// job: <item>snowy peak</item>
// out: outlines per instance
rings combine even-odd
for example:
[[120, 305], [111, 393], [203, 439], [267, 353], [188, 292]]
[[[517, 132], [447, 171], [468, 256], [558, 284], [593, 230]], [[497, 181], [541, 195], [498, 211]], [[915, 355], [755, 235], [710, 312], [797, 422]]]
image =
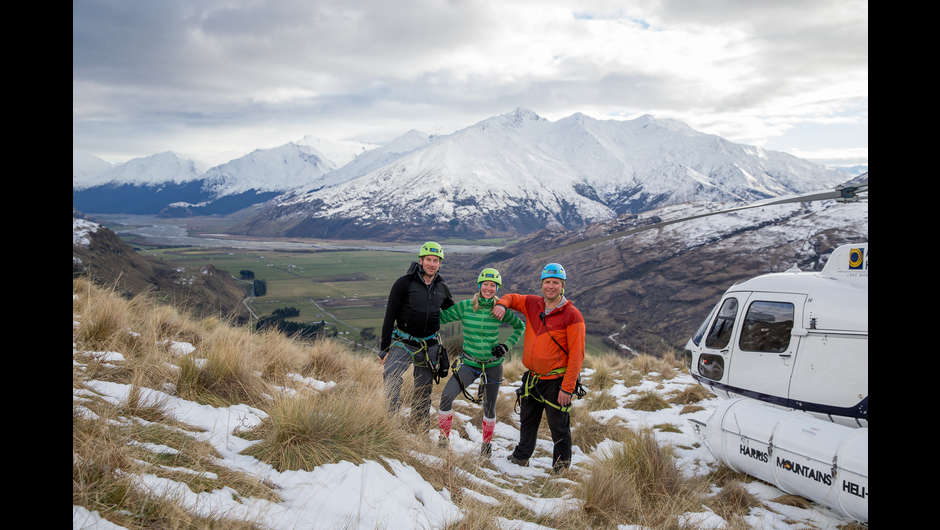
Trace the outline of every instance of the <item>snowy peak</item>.
[[200, 178], [200, 173], [194, 161], [180, 156], [175, 153], [168, 151], [145, 157], [136, 158], [123, 163], [79, 181], [73, 177], [73, 187], [79, 189], [112, 182], [125, 184], [150, 185], [168, 182], [186, 182]]
[[398, 153], [405, 153], [424, 146], [430, 142], [431, 138], [429, 134], [413, 129], [404, 134], [375, 149], [385, 152]]
[[486, 121], [496, 122], [506, 127], [519, 128], [528, 124], [528, 122], [537, 122], [541, 121], [546, 122], [548, 121], [529, 109], [517, 108], [513, 112], [497, 116]]
[[205, 174], [206, 188], [214, 192], [217, 197], [241, 193], [251, 190], [262, 191], [283, 191], [308, 184], [319, 179], [326, 173], [336, 167], [312, 146], [290, 142], [281, 146], [268, 149], [258, 149], [247, 155], [210, 169]]

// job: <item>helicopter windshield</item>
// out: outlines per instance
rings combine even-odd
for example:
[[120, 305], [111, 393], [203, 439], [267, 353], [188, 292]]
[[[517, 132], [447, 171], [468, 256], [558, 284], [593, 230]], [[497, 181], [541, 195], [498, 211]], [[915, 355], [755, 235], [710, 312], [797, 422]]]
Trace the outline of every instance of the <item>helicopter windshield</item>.
[[697, 346], [699, 346], [701, 340], [705, 333], [707, 326], [711, 319], [714, 313], [718, 306], [717, 302], [702, 322], [694, 334], [691, 340]]
[[721, 308], [710, 331], [707, 336], [705, 346], [708, 348], [724, 348], [729, 342], [731, 335], [735, 318], [737, 313], [738, 303], [736, 298], [731, 297], [726, 299], [722, 304]]

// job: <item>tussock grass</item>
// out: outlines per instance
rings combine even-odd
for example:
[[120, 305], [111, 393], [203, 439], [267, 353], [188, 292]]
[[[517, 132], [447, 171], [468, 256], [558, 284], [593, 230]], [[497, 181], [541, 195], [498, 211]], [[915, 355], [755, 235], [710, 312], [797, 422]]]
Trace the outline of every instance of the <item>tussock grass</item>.
[[654, 411], [669, 408], [670, 404], [655, 391], [647, 391], [640, 393], [639, 397], [638, 397], [628, 402], [624, 405], [624, 408], [630, 408], [635, 410], [650, 411]]
[[360, 463], [367, 459], [382, 461], [381, 457], [402, 458], [408, 445], [399, 418], [387, 416], [382, 392], [377, 387], [369, 396], [363, 388], [359, 395], [351, 396], [335, 392], [280, 398], [267, 411], [269, 415], [255, 430], [261, 434], [261, 441], [242, 452], [268, 463], [278, 470], [311, 470], [318, 466], [343, 460]]
[[630, 359], [629, 368], [638, 372], [643, 376], [648, 376], [654, 372], [660, 374], [659, 378], [652, 379], [666, 380], [674, 378], [677, 374], [677, 370], [681, 370], [683, 365], [680, 361], [676, 360], [672, 353], [667, 353], [661, 358], [646, 354], [640, 354]]
[[615, 397], [608, 390], [603, 390], [598, 392], [593, 391], [585, 398], [587, 409], [591, 411], [602, 410], [607, 410], [615, 408], [619, 406]]
[[699, 506], [700, 484], [696, 481], [684, 480], [678, 470], [671, 448], [659, 446], [649, 428], [636, 431], [627, 429], [617, 440], [623, 445], [612, 450], [610, 458], [601, 459], [593, 457], [586, 475], [581, 478], [575, 487], [579, 498], [584, 499], [583, 515], [587, 517], [584, 526], [595, 528], [614, 528], [621, 524], [636, 524], [653, 528], [669, 527], [675, 525], [677, 515], [689, 511], [695, 511]]
[[595, 449], [599, 443], [607, 439], [615, 440], [623, 438], [628, 428], [624, 425], [623, 420], [612, 419], [603, 424], [589, 414], [581, 412], [580, 408], [574, 408], [571, 415], [572, 433], [572, 443], [580, 447], [584, 452], [589, 453]]
[[669, 397], [668, 401], [669, 403], [686, 405], [699, 402], [699, 401], [716, 397], [715, 395], [700, 385], [690, 385], [680, 391], [678, 391]]
[[629, 360], [623, 356], [613, 352], [609, 352], [599, 355], [585, 356], [584, 366], [593, 369], [594, 371], [584, 384], [589, 387], [591, 391], [600, 391], [608, 389], [612, 387], [617, 377], [623, 370], [629, 366]]
[[503, 376], [504, 384], [508, 384], [520, 381], [526, 369], [522, 363], [521, 354], [503, 362]]
[[730, 522], [735, 521], [743, 522], [743, 516], [748, 514], [751, 508], [755, 507], [762, 506], [762, 503], [742, 486], [740, 482], [732, 481], [724, 486], [717, 494], [705, 500], [704, 504], [710, 508], [718, 515]]
[[193, 356], [185, 357], [180, 363], [179, 376], [176, 383], [177, 394], [181, 397], [198, 402], [215, 406], [228, 406], [233, 404], [244, 403], [255, 406], [261, 406], [266, 400], [266, 396], [272, 392], [267, 383], [260, 377], [263, 366], [261, 357], [257, 355], [250, 334], [238, 329], [220, 327], [210, 331], [201, 344], [200, 355], [205, 361], [199, 364]]

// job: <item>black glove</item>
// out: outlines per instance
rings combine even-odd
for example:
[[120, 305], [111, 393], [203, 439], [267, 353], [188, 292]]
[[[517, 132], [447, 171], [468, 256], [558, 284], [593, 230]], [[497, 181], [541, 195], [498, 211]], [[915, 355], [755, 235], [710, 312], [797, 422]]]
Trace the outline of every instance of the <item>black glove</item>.
[[508, 351], [507, 345], [503, 344], [497, 344], [492, 348], [491, 353], [494, 357], [499, 358], [503, 357]]
[[437, 374], [439, 378], [444, 379], [448, 374], [450, 369], [450, 365], [447, 354], [446, 350], [443, 345], [444, 344], [439, 344], [438, 349], [438, 355], [437, 360], [438, 370]]

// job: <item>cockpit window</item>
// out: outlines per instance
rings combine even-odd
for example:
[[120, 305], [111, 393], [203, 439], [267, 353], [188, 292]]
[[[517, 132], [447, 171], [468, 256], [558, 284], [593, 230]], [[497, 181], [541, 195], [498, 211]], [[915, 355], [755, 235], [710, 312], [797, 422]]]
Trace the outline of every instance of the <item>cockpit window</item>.
[[786, 302], [762, 301], [756, 301], [751, 303], [746, 314], [739, 342], [740, 349], [744, 351], [779, 353], [786, 351], [789, 345], [794, 319], [794, 304]]
[[717, 307], [717, 303], [702, 322], [699, 327], [696, 331], [691, 340], [697, 346], [699, 346], [701, 340], [705, 333], [708, 324]]
[[718, 314], [706, 338], [705, 346], [709, 348], [724, 348], [729, 343], [738, 306], [737, 300], [733, 297], [727, 299], [723, 302]]

